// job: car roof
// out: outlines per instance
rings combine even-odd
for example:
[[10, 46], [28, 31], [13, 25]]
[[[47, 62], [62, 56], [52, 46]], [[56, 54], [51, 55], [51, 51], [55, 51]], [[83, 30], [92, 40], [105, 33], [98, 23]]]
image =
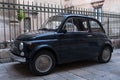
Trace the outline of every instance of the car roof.
[[66, 18], [71, 17], [81, 17], [86, 18], [95, 19], [96, 21], [96, 19], [89, 16], [82, 15], [78, 14], [59, 14], [55, 16], [62, 16]]

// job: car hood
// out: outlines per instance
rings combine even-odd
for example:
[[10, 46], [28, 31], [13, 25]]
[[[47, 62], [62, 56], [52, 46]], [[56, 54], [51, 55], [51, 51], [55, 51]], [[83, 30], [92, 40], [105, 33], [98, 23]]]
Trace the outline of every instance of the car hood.
[[22, 34], [15, 39], [20, 40], [25, 40], [23, 41], [28, 40], [41, 39], [46, 39], [52, 37], [52, 35], [53, 35], [57, 32], [51, 31], [33, 31], [35, 32], [30, 32], [23, 34]]

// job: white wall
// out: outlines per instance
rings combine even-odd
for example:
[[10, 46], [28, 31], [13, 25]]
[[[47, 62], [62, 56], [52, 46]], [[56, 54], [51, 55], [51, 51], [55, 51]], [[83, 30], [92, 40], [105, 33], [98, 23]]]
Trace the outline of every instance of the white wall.
[[92, 1], [90, 0], [72, 0], [72, 4], [76, 6], [79, 5], [88, 4]]
[[17, 3], [21, 2], [19, 3], [23, 4], [23, 1], [24, 1], [24, 4], [28, 4], [29, 1], [29, 4], [33, 4], [31, 3], [35, 1], [33, 0], [21, 0], [17, 0]]
[[120, 13], [120, 0], [105, 0], [103, 7], [103, 11], [110, 12]]
[[50, 4], [54, 4], [61, 5], [62, 2], [63, 4], [63, 0], [35, 0], [35, 2], [38, 2], [48, 4], [49, 3]]
[[[116, 13], [120, 13], [120, 0], [105, 0], [103, 6], [102, 10], [105, 12], [111, 12]], [[72, 0], [73, 5], [80, 8], [92, 8], [93, 9], [93, 7], [92, 7], [91, 2], [98, 1], [102, 1], [100, 0]]]
[[32, 2], [36, 3], [40, 4], [38, 3], [42, 3], [45, 4], [43, 3], [48, 4], [49, 3], [50, 4], [63, 5], [64, 0], [25, 0], [19, 0], [21, 4], [22, 3], [24, 2], [22, 1], [24, 1], [25, 4], [28, 4], [28, 1], [29, 1], [29, 4], [32, 4]]
[[90, 2], [91, 4], [91, 0], [70, 0], [72, 1], [72, 5], [79, 8], [88, 8], [86, 9], [91, 8], [92, 8], [92, 4], [91, 6]]

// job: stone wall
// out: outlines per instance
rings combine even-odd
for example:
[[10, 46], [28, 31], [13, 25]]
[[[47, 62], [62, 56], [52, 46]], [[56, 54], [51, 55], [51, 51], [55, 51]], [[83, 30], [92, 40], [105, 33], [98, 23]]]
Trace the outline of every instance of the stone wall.
[[0, 63], [9, 62], [13, 61], [10, 55], [9, 49], [0, 49]]
[[[102, 8], [103, 12], [117, 13], [120, 13], [120, 3], [119, 5], [120, 1], [120, 0], [105, 0]], [[102, 1], [100, 0], [79, 0], [75, 1], [77, 0], [72, 0], [72, 2], [76, 8], [77, 7], [82, 8], [93, 9], [93, 6], [92, 8], [91, 2], [98, 1]]]
[[120, 13], [120, 0], [105, 0], [103, 7], [103, 11], [106, 12], [111, 12], [114, 13], [112, 12], [116, 13]]
[[[4, 9], [4, 13], [5, 17], [9, 17], [9, 13], [10, 13], [10, 17], [14, 17], [15, 13], [13, 10], [10, 10], [10, 12], [7, 12], [9, 11]], [[4, 0], [4, 2], [9, 3], [17, 3], [17, 0]], [[0, 11], [0, 15], [3, 16], [3, 9], [1, 7]], [[12, 6], [5, 6], [9, 9], [10, 8], [15, 8]], [[0, 2], [3, 2], [3, 0], [0, 0]], [[0, 4], [0, 6], [4, 6], [2, 5]]]

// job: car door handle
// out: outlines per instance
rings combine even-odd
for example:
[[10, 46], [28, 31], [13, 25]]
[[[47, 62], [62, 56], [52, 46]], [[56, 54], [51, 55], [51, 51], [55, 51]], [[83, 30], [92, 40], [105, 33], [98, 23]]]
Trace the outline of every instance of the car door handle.
[[94, 35], [87, 35], [87, 37], [92, 37]]

